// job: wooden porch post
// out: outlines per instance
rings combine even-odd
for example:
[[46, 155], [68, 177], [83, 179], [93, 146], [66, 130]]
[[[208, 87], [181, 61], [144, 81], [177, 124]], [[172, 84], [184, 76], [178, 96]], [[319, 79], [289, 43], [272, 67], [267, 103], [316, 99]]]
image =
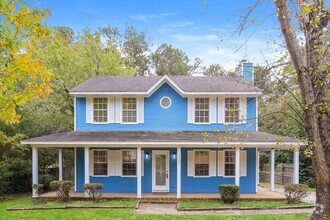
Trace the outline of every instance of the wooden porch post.
[[[38, 184], [38, 148], [34, 146], [32, 146], [32, 183], [34, 184]], [[35, 190], [33, 190], [32, 195], [32, 197], [36, 197], [37, 196]]]
[[240, 148], [238, 147], [236, 147], [235, 152], [235, 185], [239, 186], [240, 184]]
[[177, 147], [177, 198], [181, 198], [181, 147]]
[[293, 181], [294, 184], [299, 184], [299, 148], [295, 148], [294, 151], [294, 166]]
[[271, 151], [271, 158], [270, 173], [270, 190], [273, 191], [275, 190], [275, 151], [273, 148]]
[[62, 181], [63, 179], [63, 158], [62, 149], [59, 149], [59, 160], [58, 164], [59, 172], [59, 180]]
[[141, 178], [142, 180], [141, 176], [142, 172], [141, 173], [142, 163], [141, 147], [138, 147], [137, 150], [137, 198], [141, 198], [142, 196], [142, 192], [141, 181], [142, 183]]
[[[85, 147], [84, 150], [85, 157], [84, 164], [85, 174], [85, 178], [84, 183], [86, 184], [90, 182], [90, 175], [89, 171], [90, 169], [89, 165], [90, 157], [89, 147]], [[85, 197], [89, 197], [87, 193], [85, 191]]]

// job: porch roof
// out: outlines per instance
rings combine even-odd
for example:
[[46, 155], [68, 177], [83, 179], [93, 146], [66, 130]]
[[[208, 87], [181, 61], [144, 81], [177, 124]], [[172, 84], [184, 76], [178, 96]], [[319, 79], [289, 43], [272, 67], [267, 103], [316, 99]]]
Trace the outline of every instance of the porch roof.
[[133, 146], [131, 145], [161, 147], [168, 146], [197, 147], [204, 147], [217, 146], [222, 147], [226, 146], [230, 147], [234, 146], [249, 147], [281, 148], [298, 147], [305, 144], [298, 139], [261, 132], [244, 132], [240, 131], [234, 132], [213, 132], [191, 131], [178, 131], [174, 132], [156, 131], [110, 131], [106, 132], [102, 131], [67, 131], [69, 132], [58, 133], [27, 139], [22, 141], [22, 144], [53, 146], [78, 146], [90, 145], [111, 147], [122, 146]]

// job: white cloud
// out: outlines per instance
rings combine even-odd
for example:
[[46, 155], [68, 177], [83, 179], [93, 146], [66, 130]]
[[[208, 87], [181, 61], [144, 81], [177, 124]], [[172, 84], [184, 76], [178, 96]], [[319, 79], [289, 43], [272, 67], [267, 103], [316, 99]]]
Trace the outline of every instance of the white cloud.
[[158, 31], [165, 32], [174, 31], [180, 28], [190, 27], [193, 28], [196, 23], [191, 21], [181, 21], [177, 22], [172, 22], [165, 25], [157, 29]]
[[149, 20], [158, 19], [164, 18], [176, 15], [175, 13], [164, 13], [154, 14], [150, 13], [148, 14], [138, 14], [130, 16], [131, 19], [141, 21], [145, 21]]
[[218, 39], [218, 37], [217, 36], [212, 34], [204, 35], [199, 35], [181, 34], [174, 34], [170, 36], [176, 41], [182, 43], [189, 43], [198, 42], [213, 41], [217, 41]]

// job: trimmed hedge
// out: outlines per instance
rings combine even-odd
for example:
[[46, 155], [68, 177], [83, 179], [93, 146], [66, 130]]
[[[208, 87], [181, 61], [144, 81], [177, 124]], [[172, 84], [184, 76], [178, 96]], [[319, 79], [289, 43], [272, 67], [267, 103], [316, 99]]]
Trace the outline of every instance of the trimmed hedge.
[[73, 185], [74, 184], [70, 181], [52, 181], [50, 184], [51, 189], [56, 192], [56, 193], [58, 196], [59, 202], [69, 202], [70, 196], [69, 198], [69, 193]]
[[220, 184], [219, 187], [219, 192], [221, 196], [221, 200], [225, 203], [227, 204], [231, 204], [239, 200], [240, 196], [240, 190], [239, 186], [228, 184]]
[[87, 192], [90, 197], [90, 199], [91, 197], [94, 203], [95, 201], [95, 203], [100, 201], [102, 196], [102, 192], [101, 191], [103, 188], [103, 184], [101, 183], [87, 183], [89, 184], [84, 184], [84, 191]]

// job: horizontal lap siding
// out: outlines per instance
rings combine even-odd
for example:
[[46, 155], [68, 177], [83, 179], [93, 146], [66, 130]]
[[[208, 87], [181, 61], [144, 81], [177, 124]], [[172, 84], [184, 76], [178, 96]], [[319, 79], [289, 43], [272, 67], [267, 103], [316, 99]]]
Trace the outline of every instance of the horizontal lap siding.
[[[204, 131], [225, 130], [229, 129], [240, 130], [255, 131], [256, 126], [255, 121], [255, 117], [256, 107], [255, 98], [248, 98], [247, 103], [247, 112], [248, 118], [252, 118], [248, 122], [240, 125], [231, 126], [229, 125], [225, 126], [222, 124], [214, 124], [200, 125], [188, 124], [187, 111], [187, 98], [182, 97], [167, 84], [163, 84], [151, 97], [144, 99], [144, 123], [136, 124], [121, 124], [117, 123], [113, 124], [94, 124], [86, 123], [86, 98], [77, 98], [76, 101], [77, 105], [76, 107], [77, 121], [76, 119], [77, 126], [77, 130], [84, 131]], [[163, 109], [160, 105], [160, 99], [165, 96], [169, 96], [172, 101], [172, 105], [167, 109]]]
[[85, 171], [84, 166], [84, 148], [76, 148], [76, 181], [77, 187], [76, 185], [77, 192], [83, 192], [83, 187], [85, 179], [84, 178], [85, 175], [84, 174]]

